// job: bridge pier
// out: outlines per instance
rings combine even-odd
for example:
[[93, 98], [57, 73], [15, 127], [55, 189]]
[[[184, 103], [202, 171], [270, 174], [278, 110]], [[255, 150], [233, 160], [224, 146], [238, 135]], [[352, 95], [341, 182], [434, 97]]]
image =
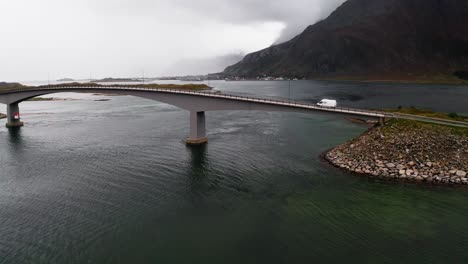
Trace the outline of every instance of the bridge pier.
[[186, 144], [189, 145], [202, 145], [207, 143], [208, 142], [208, 138], [206, 136], [205, 116], [205, 112], [201, 112], [191, 111], [190, 114], [190, 137], [186, 140]]
[[10, 103], [12, 104], [7, 104], [7, 122], [6, 126], [7, 128], [20, 127], [24, 125], [24, 123], [20, 121], [19, 103]]

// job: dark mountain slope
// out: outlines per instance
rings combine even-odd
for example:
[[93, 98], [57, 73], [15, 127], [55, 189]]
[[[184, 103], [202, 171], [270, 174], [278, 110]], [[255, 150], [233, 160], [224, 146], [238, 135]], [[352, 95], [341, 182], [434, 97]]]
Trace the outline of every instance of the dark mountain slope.
[[468, 70], [468, 0], [348, 0], [326, 19], [307, 28], [302, 34], [287, 42], [248, 55], [240, 62], [226, 69], [225, 74], [249, 77], [262, 75], [310, 77], [358, 76], [442, 73]]

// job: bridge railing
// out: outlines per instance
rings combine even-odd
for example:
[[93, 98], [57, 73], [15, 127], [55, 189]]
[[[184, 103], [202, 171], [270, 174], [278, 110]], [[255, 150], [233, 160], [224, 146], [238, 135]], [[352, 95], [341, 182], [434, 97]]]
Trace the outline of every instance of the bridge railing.
[[108, 92], [111, 90], [132, 90], [151, 91], [169, 93], [174, 93], [204, 96], [219, 98], [231, 99], [235, 100], [274, 104], [278, 105], [293, 106], [306, 109], [313, 109], [328, 112], [354, 113], [362, 115], [378, 117], [391, 117], [392, 114], [371, 110], [341, 107], [332, 108], [322, 107], [308, 102], [298, 101], [294, 99], [277, 98], [273, 99], [258, 97], [225, 93], [218, 91], [209, 91], [205, 90], [201, 91], [197, 91], [186, 89], [159, 88], [139, 87], [132, 87], [130, 86], [126, 87], [104, 86], [78, 86], [74, 87], [70, 86], [44, 86], [42, 87], [36, 87], [32, 88], [28, 87], [17, 87], [9, 89], [0, 90], [0, 94], [5, 94], [9, 93], [30, 91], [47, 90], [81, 90], [79, 89], [88, 90], [104, 90]]

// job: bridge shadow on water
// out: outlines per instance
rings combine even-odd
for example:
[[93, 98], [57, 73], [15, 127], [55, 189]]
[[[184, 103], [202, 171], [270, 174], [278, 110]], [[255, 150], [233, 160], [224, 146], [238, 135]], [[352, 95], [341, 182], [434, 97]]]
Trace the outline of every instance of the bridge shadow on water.
[[207, 154], [207, 145], [201, 145], [199, 146], [187, 146], [187, 151], [190, 152], [190, 169], [191, 169], [190, 173], [193, 179], [194, 180], [198, 179], [202, 179], [206, 174], [208, 165]]
[[214, 178], [210, 174], [208, 152], [208, 145], [202, 145], [200, 146], [193, 146], [187, 147], [187, 151], [189, 154], [189, 163], [187, 167], [188, 171], [189, 179], [189, 186], [190, 190], [189, 195], [191, 201], [195, 204], [203, 203], [207, 194], [211, 191], [219, 189], [218, 179]]
[[21, 133], [21, 127], [15, 127], [11, 128], [8, 128], [9, 140], [10, 145], [14, 148], [21, 147], [22, 143], [23, 143]]

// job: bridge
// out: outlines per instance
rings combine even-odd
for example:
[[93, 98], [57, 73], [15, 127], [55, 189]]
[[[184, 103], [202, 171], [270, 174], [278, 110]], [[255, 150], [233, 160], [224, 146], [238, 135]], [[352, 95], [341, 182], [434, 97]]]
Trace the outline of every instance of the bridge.
[[50, 87], [44, 86], [42, 87], [30, 87], [4, 90], [0, 92], [0, 103], [7, 104], [7, 127], [16, 127], [23, 126], [23, 122], [21, 122], [19, 104], [24, 101], [38, 96], [56, 93], [68, 92], [89, 93], [103, 93], [135, 96], [165, 103], [184, 109], [190, 112], [190, 134], [186, 142], [190, 145], [194, 145], [207, 143], [205, 120], [205, 112], [210, 111], [254, 110], [255, 111], [276, 111], [306, 113], [315, 113], [378, 120], [381, 124], [387, 119], [396, 117], [392, 114], [368, 110], [345, 108], [328, 108], [306, 103], [242, 96], [210, 91], [199, 91], [134, 87], [94, 86], [76, 86]]

